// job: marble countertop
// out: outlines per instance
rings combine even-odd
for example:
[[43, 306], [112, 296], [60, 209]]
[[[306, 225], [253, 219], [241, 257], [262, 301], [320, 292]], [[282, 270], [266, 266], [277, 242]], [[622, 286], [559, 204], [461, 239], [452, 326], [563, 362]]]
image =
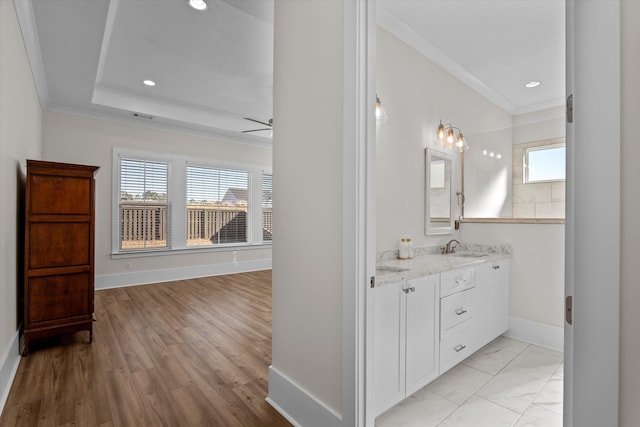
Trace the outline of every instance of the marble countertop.
[[511, 247], [500, 247], [498, 251], [495, 247], [483, 247], [476, 245], [463, 248], [460, 252], [444, 255], [431, 253], [425, 254], [419, 254], [415, 258], [406, 260], [397, 259], [390, 259], [387, 257], [378, 257], [376, 264], [376, 287], [378, 287], [404, 280], [416, 278], [440, 273], [460, 268], [469, 267], [488, 262], [490, 262], [511, 257]]

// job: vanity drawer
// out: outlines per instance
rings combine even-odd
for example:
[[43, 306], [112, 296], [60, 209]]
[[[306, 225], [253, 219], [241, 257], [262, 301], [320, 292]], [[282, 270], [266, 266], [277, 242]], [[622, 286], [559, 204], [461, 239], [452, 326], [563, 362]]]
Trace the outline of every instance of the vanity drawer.
[[455, 270], [448, 271], [441, 274], [440, 295], [443, 297], [474, 287], [474, 268], [464, 268]]
[[441, 340], [440, 347], [440, 376], [448, 370], [472, 354], [475, 349], [474, 335], [475, 331], [475, 325], [471, 319], [454, 328], [456, 332]]
[[475, 289], [472, 288], [467, 290], [450, 295], [441, 299], [441, 336], [444, 336], [446, 331], [463, 322], [473, 317], [474, 311], [474, 307], [473, 306]]

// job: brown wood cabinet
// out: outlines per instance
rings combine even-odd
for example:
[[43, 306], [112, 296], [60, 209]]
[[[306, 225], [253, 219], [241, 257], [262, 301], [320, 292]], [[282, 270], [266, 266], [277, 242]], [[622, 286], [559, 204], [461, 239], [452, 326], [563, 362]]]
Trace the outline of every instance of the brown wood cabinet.
[[92, 342], [92, 330], [94, 295], [94, 255], [95, 215], [94, 198], [95, 186], [94, 175], [98, 167], [31, 160], [27, 160], [25, 238], [24, 338], [23, 355], [28, 355], [30, 341], [85, 330], [89, 331], [89, 342]]

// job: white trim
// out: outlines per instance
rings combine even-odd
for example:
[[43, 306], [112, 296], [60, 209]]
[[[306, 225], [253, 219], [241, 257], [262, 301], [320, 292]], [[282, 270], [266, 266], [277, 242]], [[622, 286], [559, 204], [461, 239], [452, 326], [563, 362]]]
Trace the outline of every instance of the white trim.
[[95, 280], [95, 289], [99, 290], [122, 287], [196, 278], [247, 272], [271, 269], [272, 259], [259, 260], [214, 264], [195, 266], [132, 272], [100, 275], [96, 275]]
[[375, 34], [376, 30], [375, 1], [344, 2], [343, 99], [343, 154], [342, 169], [343, 173], [342, 192], [343, 209], [342, 214], [343, 233], [342, 246], [343, 250], [342, 301], [343, 334], [342, 349], [342, 425], [346, 427], [367, 425], [367, 368], [366, 311], [368, 280], [375, 268], [375, 225], [373, 221], [374, 204], [373, 193], [373, 173], [375, 142], [375, 63], [376, 51]]
[[509, 317], [509, 324], [510, 328], [504, 335], [504, 336], [561, 352], [564, 352], [564, 328], [561, 326], [548, 324], [517, 317]]
[[0, 413], [1, 415], [5, 405], [21, 359], [19, 346], [20, 340], [20, 331], [17, 331], [1, 360], [0, 367]]
[[41, 108], [44, 109], [49, 105], [50, 101], [43, 59], [42, 58], [41, 49], [31, 0], [14, 0], [14, 4], [25, 47]]
[[296, 427], [309, 426], [336, 427], [342, 427], [343, 425], [341, 417], [331, 409], [327, 407], [272, 366], [270, 366], [268, 383], [269, 387], [268, 394], [266, 401], [292, 424]]

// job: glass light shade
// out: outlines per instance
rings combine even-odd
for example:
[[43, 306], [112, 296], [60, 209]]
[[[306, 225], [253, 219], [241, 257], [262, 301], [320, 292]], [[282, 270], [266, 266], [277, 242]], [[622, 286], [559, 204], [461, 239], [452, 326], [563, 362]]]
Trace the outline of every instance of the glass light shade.
[[377, 95], [376, 97], [376, 105], [375, 110], [376, 124], [379, 125], [383, 123], [387, 120], [387, 115], [386, 111], [382, 105], [379, 97]]
[[441, 121], [439, 125], [438, 124], [437, 137], [438, 139], [443, 140], [445, 135], [444, 125], [443, 125]]
[[450, 145], [451, 144], [454, 142], [454, 132], [452, 128], [449, 128], [447, 131], [447, 141]]

